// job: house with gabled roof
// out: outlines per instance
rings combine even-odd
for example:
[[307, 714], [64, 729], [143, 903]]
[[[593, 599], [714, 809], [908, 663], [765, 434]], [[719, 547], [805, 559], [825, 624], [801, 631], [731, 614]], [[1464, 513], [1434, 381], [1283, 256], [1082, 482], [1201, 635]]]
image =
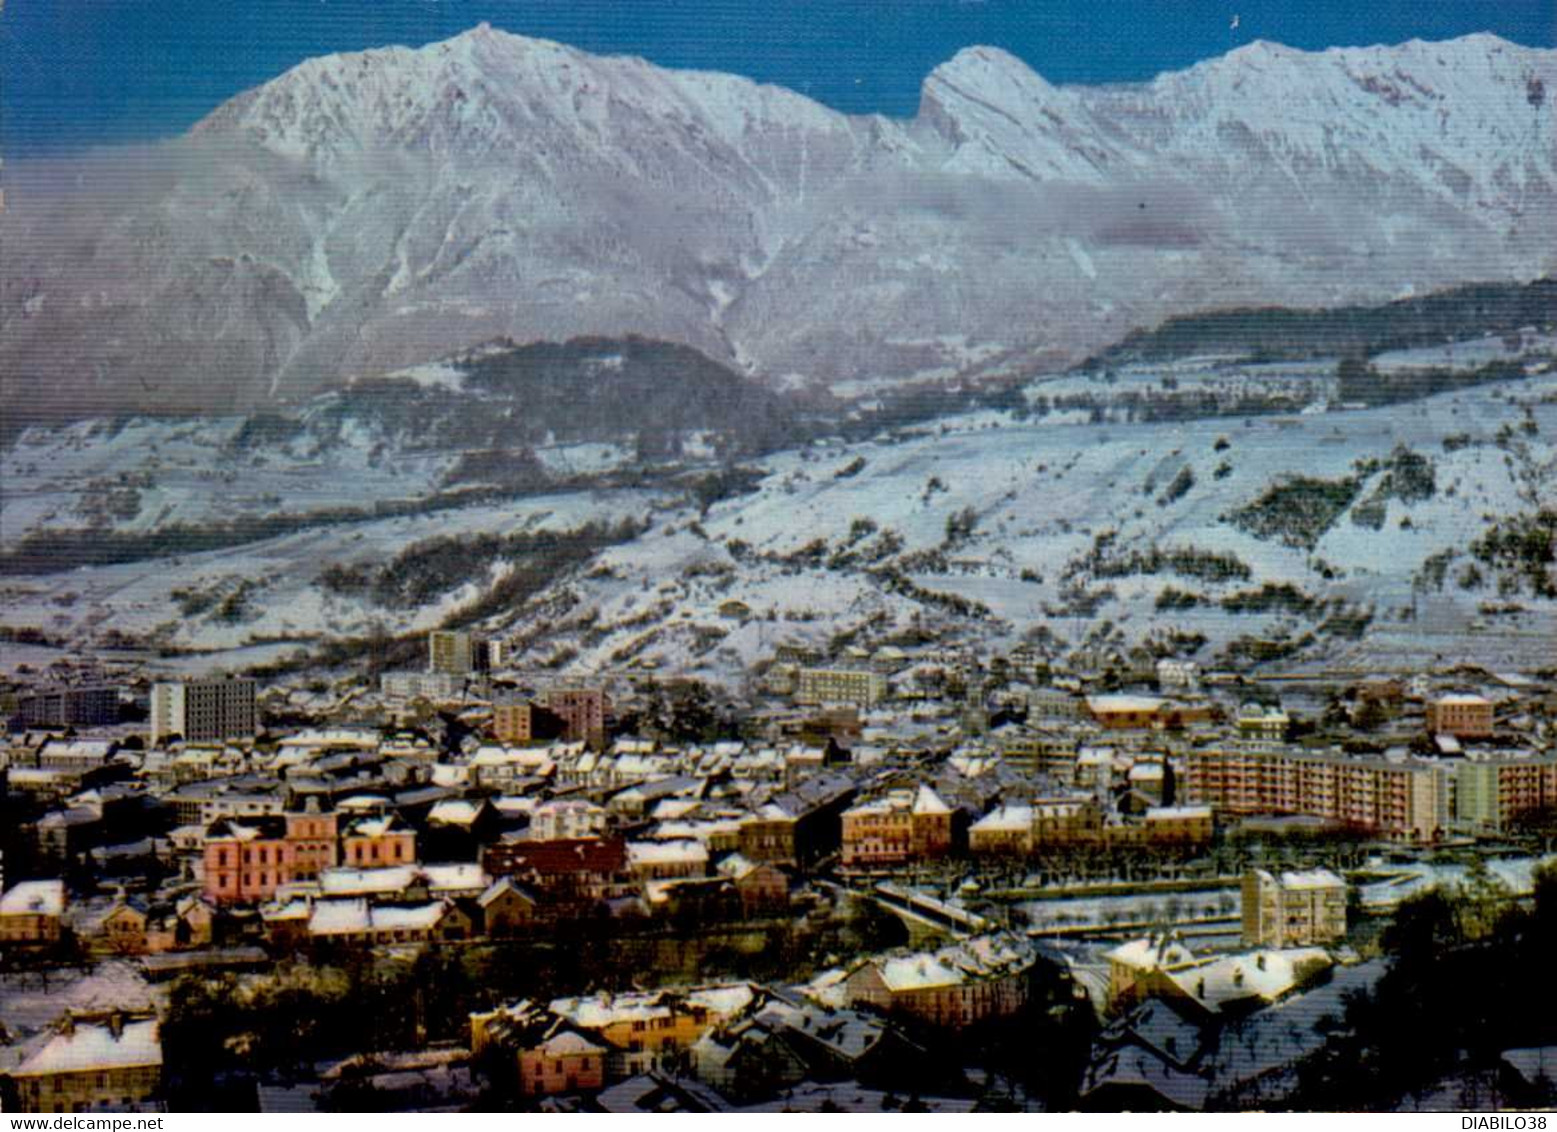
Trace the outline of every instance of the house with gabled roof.
[[65, 1016], [50, 1039], [11, 1072], [23, 1112], [156, 1111], [162, 1083], [163, 1052], [156, 1017], [114, 1011], [100, 1014]]
[[514, 881], [513, 877], [500, 877], [490, 885], [476, 901], [483, 913], [483, 930], [487, 936], [500, 938], [520, 934], [534, 923], [537, 917], [538, 903], [536, 897]]
[[1015, 1014], [1027, 1003], [1036, 953], [1025, 941], [1012, 936], [992, 935], [972, 938], [936, 951], [890, 953], [865, 960], [851, 969], [844, 982], [848, 1001], [852, 1004], [865, 1003], [884, 1012], [911, 1015], [933, 1025], [958, 1028], [987, 1019]]

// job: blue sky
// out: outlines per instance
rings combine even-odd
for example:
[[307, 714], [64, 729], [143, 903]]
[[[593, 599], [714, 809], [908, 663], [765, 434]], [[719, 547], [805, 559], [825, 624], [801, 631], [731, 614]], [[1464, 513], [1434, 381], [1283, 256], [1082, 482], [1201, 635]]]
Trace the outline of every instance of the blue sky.
[[483, 20], [512, 32], [548, 37], [596, 52], [637, 54], [661, 64], [725, 70], [792, 87], [844, 111], [911, 115], [923, 75], [963, 46], [984, 42], [1012, 51], [1053, 82], [1139, 81], [1260, 38], [1304, 48], [1436, 39], [1487, 30], [1527, 45], [1552, 47], [1557, 36], [1557, 4], [1550, 0], [859, 0], [14, 0], [0, 13], [0, 150], [11, 156], [162, 136], [181, 131], [220, 102], [313, 55], [395, 43], [415, 45], [446, 38]]

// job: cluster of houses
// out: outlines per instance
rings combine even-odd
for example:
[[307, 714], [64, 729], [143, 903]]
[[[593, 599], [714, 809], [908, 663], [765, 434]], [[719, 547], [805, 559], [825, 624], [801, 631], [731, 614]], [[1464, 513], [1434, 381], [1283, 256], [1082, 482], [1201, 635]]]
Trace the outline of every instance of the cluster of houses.
[[[426, 672], [388, 674], [376, 690], [337, 693], [224, 679], [148, 683], [142, 719], [114, 684], [47, 685], [8, 694], [13, 728], [0, 748], [6, 808], [0, 949], [39, 969], [92, 953], [175, 964], [218, 955], [265, 963], [294, 950], [423, 946], [525, 938], [568, 924], [675, 927], [787, 919], [809, 904], [819, 879], [867, 892], [885, 878], [1056, 868], [1085, 854], [1200, 860], [1230, 825], [1271, 816], [1304, 818], [1362, 838], [1428, 845], [1458, 835], [1500, 837], [1557, 802], [1553, 691], [1529, 679], [1464, 672], [1446, 680], [1361, 680], [1340, 690], [1252, 690], [1171, 659], [1146, 672], [1075, 675], [1020, 653], [988, 662], [940, 645], [831, 656], [787, 645], [763, 674], [769, 696], [750, 703], [741, 736], [691, 743], [666, 734], [613, 734], [640, 689], [558, 682], [521, 693], [502, 679], [502, 648], [458, 634], [435, 634]], [[531, 1098], [610, 1090], [671, 1069], [730, 1100], [771, 1104], [778, 1089], [876, 1078], [843, 1072], [844, 1050], [908, 1041], [882, 1018], [955, 1029], [1022, 1008], [1031, 952], [984, 936], [945, 952], [863, 961], [832, 986], [785, 990], [710, 988], [705, 1002], [660, 993], [652, 1018], [673, 1017], [649, 1059], [644, 1035], [591, 1024], [621, 1007], [522, 1003], [498, 1012], [471, 1045], [511, 1052], [517, 1090]], [[1107, 979], [1114, 1070], [1089, 1073], [1094, 1098], [1128, 1100], [1126, 1070], [1167, 1074], [1194, 1092], [1214, 1057], [1203, 1039], [1191, 1058], [1142, 1053], [1153, 1027], [1236, 1015], [1243, 986], [1268, 1006], [1308, 987], [1345, 933], [1346, 886], [1322, 870], [1248, 874], [1241, 889], [1244, 959], [1207, 961], [1157, 939], [1150, 960], [1125, 945]], [[145, 1047], [139, 1014], [72, 1015], [75, 1040], [108, 1050]], [[66, 1090], [24, 1093], [26, 1105], [81, 1103]], [[828, 1011], [849, 1012], [830, 1046]]]
[[931, 1106], [967, 1109], [972, 1101], [935, 1096], [937, 1086], [965, 1099], [968, 1083], [925, 1043], [986, 1021], [1016, 1016], [1029, 1005], [1037, 952], [1015, 936], [989, 935], [930, 951], [902, 951], [865, 957], [798, 987], [737, 982], [567, 997], [545, 1002], [522, 1000], [470, 1015], [469, 1053], [496, 1086], [533, 1105], [563, 1104], [619, 1111], [640, 1110], [649, 1091], [675, 1101], [672, 1110], [721, 1111], [759, 1108], [842, 1087], [919, 1097]]
[[[317, 1110], [344, 1081], [367, 1082], [385, 1098], [403, 1094], [409, 1108], [475, 1101], [477, 1081], [521, 1104], [638, 1111], [651, 1090], [676, 1101], [669, 1110], [720, 1111], [782, 1106], [784, 1101], [854, 1092], [915, 1098], [931, 1109], [968, 1110], [972, 1090], [959, 1068], [930, 1048], [970, 1026], [1018, 1015], [1030, 1005], [1037, 951], [1013, 935], [985, 935], [930, 951], [902, 950], [859, 958], [800, 987], [733, 982], [511, 1002], [471, 1014], [465, 1048], [374, 1052], [319, 1068], [315, 1079], [259, 1088], [258, 1104], [266, 1111]], [[162, 1040], [155, 1010], [70, 1010], [0, 1067], [0, 1093], [9, 1090], [23, 1112], [158, 1111], [165, 1071]]]

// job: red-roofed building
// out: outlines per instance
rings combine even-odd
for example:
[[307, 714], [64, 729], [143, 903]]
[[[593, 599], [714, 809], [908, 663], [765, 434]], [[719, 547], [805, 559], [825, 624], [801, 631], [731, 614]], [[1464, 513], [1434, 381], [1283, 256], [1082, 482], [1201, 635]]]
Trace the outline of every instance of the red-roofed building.
[[511, 841], [489, 847], [483, 857], [484, 870], [493, 878], [509, 877], [540, 897], [552, 900], [599, 900], [609, 898], [627, 886], [625, 843], [619, 838], [581, 838], [544, 841]]

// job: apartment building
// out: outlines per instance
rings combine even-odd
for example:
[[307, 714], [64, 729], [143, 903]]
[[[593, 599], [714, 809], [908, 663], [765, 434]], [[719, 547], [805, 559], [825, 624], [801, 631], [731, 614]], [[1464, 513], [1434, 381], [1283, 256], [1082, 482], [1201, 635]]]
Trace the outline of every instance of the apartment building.
[[532, 813], [530, 823], [530, 838], [539, 841], [572, 840], [602, 836], [611, 821], [610, 811], [584, 799], [554, 799], [538, 805]]
[[[1210, 806], [1175, 805], [1169, 806], [1149, 807], [1142, 816], [1139, 825], [1145, 843], [1158, 846], [1184, 846], [1210, 844], [1214, 833], [1214, 814]], [[1119, 827], [1106, 827], [1104, 836], [1116, 840], [1114, 830]]]
[[865, 707], [873, 706], [886, 698], [888, 689], [887, 679], [882, 673], [868, 670], [809, 668], [801, 668], [797, 675], [795, 701], [800, 704], [852, 704]]
[[562, 739], [571, 742], [586, 742], [598, 747], [604, 745], [606, 732], [605, 718], [609, 702], [604, 690], [599, 688], [548, 689], [540, 698], [540, 704], [559, 721]]
[[1344, 755], [1264, 747], [1231, 747], [1194, 750], [1187, 754], [1187, 800], [1231, 815], [1284, 814], [1320, 817], [1407, 842], [1433, 841], [1446, 825], [1448, 789], [1443, 766], [1415, 759], [1357, 758]]
[[341, 834], [340, 861], [347, 865], [361, 867], [407, 864], [416, 861], [416, 832], [410, 828], [395, 814], [385, 814], [378, 816], [359, 818], [350, 823]]
[[1456, 827], [1469, 833], [1494, 833], [1505, 830], [1520, 814], [1557, 806], [1557, 758], [1528, 755], [1499, 756], [1476, 754], [1451, 763], [1453, 818]]
[[1037, 848], [1085, 843], [1095, 841], [1101, 836], [1103, 825], [1103, 811], [1092, 797], [1065, 797], [1038, 798], [1032, 805], [1032, 844]]
[[154, 744], [173, 735], [194, 742], [236, 739], [253, 739], [257, 729], [254, 680], [235, 678], [156, 683], [152, 688], [150, 713], [151, 740]]
[[1242, 943], [1249, 948], [1284, 948], [1323, 945], [1343, 939], [1347, 929], [1345, 880], [1325, 868], [1275, 874], [1257, 869], [1246, 872], [1242, 884]]
[[161, 1087], [163, 1058], [157, 1019], [115, 1011], [98, 1015], [65, 1016], [52, 1037], [11, 1072], [23, 1112], [155, 1111]]
[[1009, 731], [1000, 736], [998, 743], [1003, 761], [1023, 773], [1048, 775], [1063, 783], [1074, 783], [1076, 779], [1078, 752], [1078, 737], [1072, 732], [1043, 729], [1022, 729]]
[[998, 807], [974, 822], [969, 829], [969, 851], [975, 855], [1024, 855], [1033, 852], [1034, 809], [1029, 805], [1007, 804]]
[[562, 734], [564, 721], [546, 709], [523, 698], [496, 697], [493, 704], [492, 732], [497, 741], [505, 745], [514, 745], [555, 738]]
[[527, 1096], [546, 1096], [563, 1093], [573, 1094], [599, 1090], [604, 1086], [607, 1048], [592, 1042], [574, 1030], [564, 1029], [546, 1038], [534, 1047], [520, 1050], [517, 1056], [521, 1092]]
[[1242, 706], [1237, 717], [1236, 726], [1240, 737], [1251, 741], [1282, 742], [1287, 738], [1291, 724], [1290, 717], [1279, 707], [1250, 703]]
[[887, 865], [939, 856], [948, 851], [952, 843], [952, 811], [928, 785], [920, 785], [917, 790], [896, 790], [885, 796], [854, 806], [842, 814], [842, 860], [845, 865], [866, 867]]
[[867, 1004], [882, 1012], [906, 1014], [933, 1026], [962, 1028], [987, 1019], [1009, 1016], [1021, 1010], [1028, 999], [1035, 955], [1018, 941], [984, 935], [934, 952], [876, 957], [859, 964], [847, 975], [844, 985], [850, 1005]]
[[462, 676], [485, 668], [488, 654], [486, 642], [465, 631], [438, 630], [430, 633], [428, 639], [428, 672]]
[[120, 721], [120, 699], [118, 686], [92, 685], [45, 688], [22, 694], [18, 697], [16, 715], [23, 727], [80, 726], [114, 725]]
[[67, 902], [64, 882], [60, 880], [34, 880], [20, 882], [0, 896], [0, 943], [20, 945], [47, 945], [59, 942]]
[[1086, 701], [1071, 691], [1053, 687], [1044, 687], [1030, 691], [1026, 696], [1029, 720], [1040, 720], [1080, 721], [1088, 717]]
[[388, 698], [409, 700], [419, 698], [434, 701], [450, 701], [464, 699], [468, 677], [448, 672], [386, 672], [380, 676], [380, 688], [383, 695]]
[[1433, 734], [1445, 734], [1460, 738], [1484, 738], [1492, 736], [1494, 724], [1494, 710], [1491, 702], [1480, 695], [1450, 694], [1429, 702], [1426, 711], [1426, 729]]

